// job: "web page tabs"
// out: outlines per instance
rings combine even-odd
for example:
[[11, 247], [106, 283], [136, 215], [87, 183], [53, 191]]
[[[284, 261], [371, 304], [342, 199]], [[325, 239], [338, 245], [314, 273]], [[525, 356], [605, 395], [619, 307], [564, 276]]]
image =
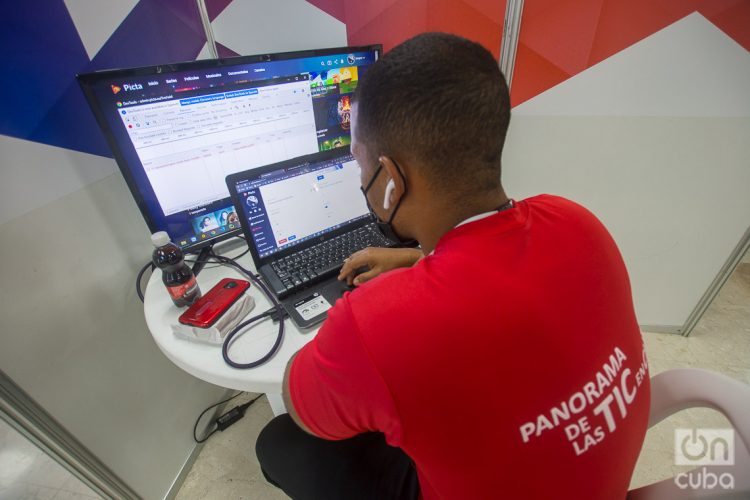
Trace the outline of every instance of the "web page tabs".
[[374, 55], [368, 51], [359, 53], [341, 54], [301, 59], [269, 61], [246, 64], [238, 67], [225, 67], [213, 69], [205, 69], [200, 73], [186, 71], [171, 75], [161, 80], [157, 80], [152, 77], [137, 78], [127, 82], [111, 82], [112, 96], [116, 101], [123, 93], [145, 97], [156, 96], [158, 92], [188, 91], [235, 84], [261, 79], [269, 79], [296, 74], [308, 74], [311, 80], [319, 76], [321, 71], [341, 70], [374, 62]]

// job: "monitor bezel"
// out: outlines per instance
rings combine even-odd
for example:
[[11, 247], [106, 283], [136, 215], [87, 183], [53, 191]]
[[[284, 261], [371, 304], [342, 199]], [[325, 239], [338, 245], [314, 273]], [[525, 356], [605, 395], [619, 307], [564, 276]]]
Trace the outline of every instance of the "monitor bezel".
[[[96, 97], [94, 88], [99, 82], [116, 78], [142, 77], [147, 75], [215, 68], [230, 66], [323, 56], [342, 53], [375, 51], [376, 62], [382, 55], [382, 44], [372, 44], [372, 45], [336, 47], [230, 57], [226, 58], [206, 59], [138, 67], [101, 70], [76, 75], [77, 80], [100, 128], [131, 193], [151, 233], [167, 229], [158, 227], [152, 219], [148, 205], [142, 194], [122, 151], [116, 141], [114, 132], [109, 126], [104, 109]], [[196, 252], [209, 245], [244, 234], [240, 227], [181, 248], [187, 253]], [[225, 199], [228, 203], [232, 201], [231, 195]]]

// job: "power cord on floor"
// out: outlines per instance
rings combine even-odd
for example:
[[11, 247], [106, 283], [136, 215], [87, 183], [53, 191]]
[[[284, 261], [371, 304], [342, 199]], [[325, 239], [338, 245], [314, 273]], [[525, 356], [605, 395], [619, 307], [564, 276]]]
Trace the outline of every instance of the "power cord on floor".
[[241, 405], [236, 406], [218, 417], [213, 421], [215, 426], [207, 435], [200, 439], [197, 436], [197, 428], [200, 421], [205, 414], [211, 409], [226, 403], [234, 399], [244, 393], [240, 392], [233, 396], [220, 402], [210, 406], [201, 413], [195, 423], [193, 431], [193, 438], [198, 443], [202, 443], [206, 441], [216, 432], [225, 430], [242, 418], [249, 407], [262, 396], [262, 394], [247, 402]]

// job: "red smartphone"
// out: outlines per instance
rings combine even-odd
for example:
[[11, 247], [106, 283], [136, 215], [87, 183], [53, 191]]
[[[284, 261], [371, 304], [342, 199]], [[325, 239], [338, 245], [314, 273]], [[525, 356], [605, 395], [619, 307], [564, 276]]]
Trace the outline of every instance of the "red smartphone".
[[180, 323], [201, 328], [208, 328], [212, 326], [224, 312], [232, 306], [237, 300], [251, 285], [248, 281], [237, 279], [225, 278], [218, 283], [184, 312], [179, 318]]

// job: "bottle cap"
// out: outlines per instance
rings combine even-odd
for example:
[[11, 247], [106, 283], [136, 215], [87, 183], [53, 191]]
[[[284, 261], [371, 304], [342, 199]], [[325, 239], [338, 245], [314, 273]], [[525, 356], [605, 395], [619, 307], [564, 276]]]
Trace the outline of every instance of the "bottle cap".
[[151, 234], [151, 240], [153, 245], [158, 248], [167, 244], [170, 243], [170, 238], [167, 232], [162, 231]]

